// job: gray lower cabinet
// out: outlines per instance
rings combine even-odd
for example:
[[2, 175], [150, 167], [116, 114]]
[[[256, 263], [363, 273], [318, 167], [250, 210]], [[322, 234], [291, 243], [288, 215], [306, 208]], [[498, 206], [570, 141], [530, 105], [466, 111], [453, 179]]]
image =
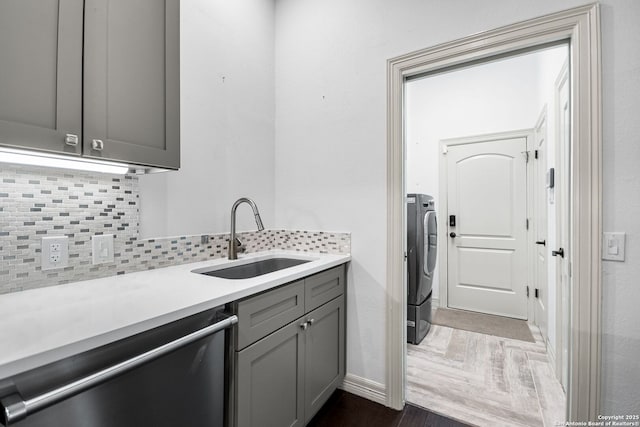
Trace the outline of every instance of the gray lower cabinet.
[[176, 0], [153, 1], [145, 0], [85, 0], [84, 53], [84, 123], [83, 152], [86, 157], [105, 159], [165, 168], [176, 169], [180, 167], [179, 24], [180, 1]]
[[[345, 314], [344, 291], [344, 265], [238, 302], [235, 307], [239, 318], [236, 339], [233, 397], [235, 401], [231, 425], [239, 427], [289, 427], [306, 425], [327, 400], [344, 378], [345, 366]], [[330, 291], [321, 305], [303, 309], [303, 315], [291, 320], [291, 314], [299, 311], [300, 301], [310, 301], [300, 291], [307, 291], [319, 285], [325, 289], [332, 288], [329, 282], [339, 280], [341, 284], [340, 292]], [[242, 347], [250, 338], [255, 340], [247, 346]], [[320, 300], [312, 299], [315, 304]], [[245, 339], [240, 343], [241, 335]]]
[[270, 335], [266, 338], [237, 353], [237, 426], [285, 426], [289, 427], [303, 426], [305, 421], [304, 414], [304, 332], [297, 323], [291, 323]]
[[25, 148], [76, 155], [81, 155], [82, 105], [82, 54], [83, 0], [1, 0], [0, 5], [0, 145], [17, 148]]
[[345, 324], [344, 315], [344, 297], [341, 296], [307, 314], [309, 325], [304, 335], [305, 385], [305, 423], [311, 420], [341, 382], [344, 376], [345, 368], [344, 328]]

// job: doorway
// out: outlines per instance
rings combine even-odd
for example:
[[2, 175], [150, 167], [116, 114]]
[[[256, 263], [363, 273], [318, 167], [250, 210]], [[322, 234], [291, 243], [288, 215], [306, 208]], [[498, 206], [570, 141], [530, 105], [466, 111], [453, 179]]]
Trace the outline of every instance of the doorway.
[[[552, 209], [551, 189], [546, 184], [547, 166], [554, 166], [556, 138], [553, 131], [557, 120], [555, 84], [568, 57], [568, 45], [561, 44], [498, 58], [490, 58], [480, 63], [408, 79], [404, 84], [405, 106], [406, 185], [408, 193], [430, 192], [425, 197], [432, 197], [438, 212], [438, 283], [434, 284], [432, 332], [418, 345], [407, 345], [407, 402], [474, 424], [551, 425], [564, 420], [564, 395], [559, 380], [563, 366], [555, 363], [555, 335], [550, 342], [546, 324], [555, 325], [556, 311], [547, 310], [547, 299], [555, 303], [555, 295], [548, 299], [547, 280], [550, 273], [544, 261], [552, 245], [536, 245], [536, 238], [555, 244], [556, 238], [547, 234], [547, 211]], [[548, 136], [546, 116], [553, 115]], [[411, 281], [415, 269], [408, 268], [407, 280]]]
[[599, 9], [597, 5], [588, 5], [515, 24], [391, 59], [388, 64], [388, 125], [388, 271], [387, 376], [386, 392], [388, 405], [400, 409], [404, 403], [406, 293], [401, 278], [405, 275], [404, 254], [406, 236], [402, 235], [403, 226], [404, 172], [403, 86], [406, 79], [416, 75], [439, 71], [466, 64], [566, 40], [569, 42], [571, 52], [570, 83], [570, 103], [574, 108], [569, 111], [572, 146], [568, 153], [570, 167], [567, 174], [569, 223], [568, 238], [574, 250], [565, 254], [570, 279], [568, 296], [571, 331], [569, 335], [569, 371], [567, 389], [567, 417], [571, 420], [595, 419], [598, 413], [600, 372], [599, 354], [600, 344], [600, 317], [599, 304], [601, 292], [600, 262], [601, 202], [601, 179], [600, 158], [601, 136]]

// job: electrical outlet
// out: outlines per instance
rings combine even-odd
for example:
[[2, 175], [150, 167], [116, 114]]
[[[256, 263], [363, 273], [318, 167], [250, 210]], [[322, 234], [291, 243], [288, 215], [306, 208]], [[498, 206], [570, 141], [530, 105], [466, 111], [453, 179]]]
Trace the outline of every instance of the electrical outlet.
[[42, 237], [41, 256], [41, 270], [47, 270], [68, 267], [68, 236], [51, 236], [51, 237]]
[[91, 237], [92, 243], [92, 261], [93, 265], [114, 262], [114, 234], [105, 234], [103, 235], [95, 235]]

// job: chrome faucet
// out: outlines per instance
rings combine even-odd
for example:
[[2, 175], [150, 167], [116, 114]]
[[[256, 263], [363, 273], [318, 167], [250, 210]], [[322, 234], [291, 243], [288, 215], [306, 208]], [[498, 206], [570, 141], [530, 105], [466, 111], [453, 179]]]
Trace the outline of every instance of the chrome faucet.
[[233, 260], [237, 259], [237, 251], [238, 247], [241, 243], [239, 241], [236, 237], [236, 211], [238, 206], [242, 203], [248, 203], [251, 207], [253, 211], [258, 229], [258, 231], [264, 230], [264, 228], [257, 206], [254, 201], [248, 198], [243, 197], [237, 200], [233, 205], [231, 211], [231, 225], [230, 238], [228, 248], [228, 259]]

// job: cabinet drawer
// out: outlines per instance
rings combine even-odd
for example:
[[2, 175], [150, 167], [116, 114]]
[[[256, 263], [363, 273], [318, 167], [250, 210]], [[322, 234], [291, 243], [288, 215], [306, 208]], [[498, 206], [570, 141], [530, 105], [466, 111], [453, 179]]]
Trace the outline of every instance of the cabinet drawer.
[[238, 302], [237, 311], [238, 320], [236, 341], [238, 350], [247, 346], [305, 314], [304, 299], [304, 281], [302, 280], [256, 296], [243, 301]]
[[344, 293], [344, 268], [341, 264], [341, 266], [319, 273], [305, 279], [305, 312], [312, 310], [337, 297]]

